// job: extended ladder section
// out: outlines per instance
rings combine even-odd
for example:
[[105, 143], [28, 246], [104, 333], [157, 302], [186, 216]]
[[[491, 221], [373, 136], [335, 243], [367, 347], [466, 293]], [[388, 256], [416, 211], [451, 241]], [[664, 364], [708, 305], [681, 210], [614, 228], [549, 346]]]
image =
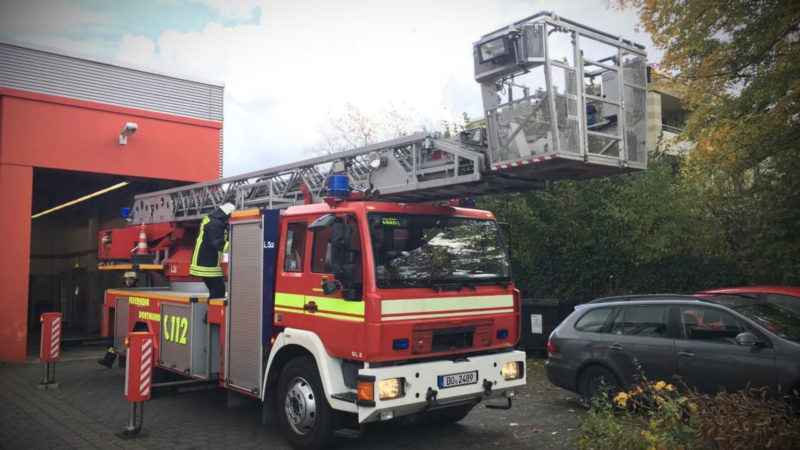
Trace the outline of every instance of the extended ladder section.
[[347, 174], [352, 188], [363, 192], [365, 197], [396, 201], [428, 201], [529, 190], [542, 187], [547, 181], [599, 177], [646, 168], [646, 56], [642, 46], [544, 11], [486, 35], [473, 45], [475, 77], [481, 86], [485, 126], [462, 132], [457, 139], [443, 139], [426, 134], [415, 134], [381, 143], [237, 176], [136, 196], [133, 211], [135, 224], [199, 219], [227, 201], [241, 208], [279, 209], [298, 204], [320, 201], [326, 192], [328, 175]]

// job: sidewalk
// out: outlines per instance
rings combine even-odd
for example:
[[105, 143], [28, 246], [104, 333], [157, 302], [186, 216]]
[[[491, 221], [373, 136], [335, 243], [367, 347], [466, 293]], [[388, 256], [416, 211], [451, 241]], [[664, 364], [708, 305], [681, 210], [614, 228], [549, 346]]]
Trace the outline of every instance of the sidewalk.
[[124, 368], [105, 369], [94, 362], [104, 352], [102, 347], [95, 346], [88, 348], [66, 349], [63, 356], [68, 360], [57, 363], [56, 380], [61, 385], [58, 390], [40, 391], [36, 386], [42, 378], [42, 365], [29, 363], [3, 366], [0, 370], [0, 446], [7, 449], [25, 448], [117, 448], [130, 449], [253, 448], [267, 446], [278, 449], [288, 449], [275, 428], [261, 426], [259, 404], [255, 402], [239, 409], [226, 409], [226, 392], [220, 388], [159, 397], [144, 405], [143, 432], [145, 436], [132, 440], [124, 440], [114, 435], [126, 426], [128, 418], [128, 404], [123, 401]]
[[[261, 426], [261, 402], [244, 397], [244, 407], [227, 409], [227, 391], [218, 387], [156, 397], [144, 405], [143, 436], [133, 440], [124, 440], [115, 435], [128, 423], [128, 404], [123, 401], [124, 370], [120, 368], [106, 369], [95, 362], [103, 353], [103, 346], [65, 348], [61, 353], [66, 360], [57, 364], [56, 381], [61, 385], [57, 390], [39, 391], [36, 387], [42, 376], [42, 367], [38, 362], [0, 366], [0, 449], [104, 448], [181, 450], [186, 449], [251, 449], [289, 450], [277, 424]], [[533, 448], [564, 449], [574, 448], [578, 417], [582, 412], [575, 396], [552, 386], [545, 378], [543, 360], [528, 359], [528, 386], [521, 389], [511, 411], [490, 410], [479, 404], [460, 424], [439, 427], [407, 426], [389, 423], [370, 424], [365, 435], [359, 440], [340, 440], [337, 449], [360, 449], [405, 450], [411, 448], [450, 448], [469, 449], [502, 448], [525, 449]]]

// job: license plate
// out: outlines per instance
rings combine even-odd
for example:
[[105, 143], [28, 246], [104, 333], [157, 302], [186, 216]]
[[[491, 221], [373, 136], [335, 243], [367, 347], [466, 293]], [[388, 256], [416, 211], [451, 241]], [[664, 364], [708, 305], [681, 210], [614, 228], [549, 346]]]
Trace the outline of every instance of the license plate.
[[447, 375], [438, 376], [438, 385], [440, 389], [465, 385], [478, 383], [478, 370]]

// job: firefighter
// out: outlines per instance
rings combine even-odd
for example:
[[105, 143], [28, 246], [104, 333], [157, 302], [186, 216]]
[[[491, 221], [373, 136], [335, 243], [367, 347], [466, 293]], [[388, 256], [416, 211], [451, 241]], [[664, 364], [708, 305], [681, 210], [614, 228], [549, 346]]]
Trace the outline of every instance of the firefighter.
[[[107, 351], [103, 357], [97, 360], [97, 363], [108, 368], [111, 368], [115, 361], [117, 356], [114, 349], [113, 345], [108, 347]], [[126, 271], [123, 276], [123, 284], [125, 288], [131, 288], [135, 287], [138, 281], [138, 277], [135, 271]]]
[[137, 275], [135, 271], [128, 271], [124, 273], [123, 281], [124, 287], [129, 288], [135, 287], [139, 280]]
[[222, 254], [227, 252], [228, 242], [228, 220], [235, 207], [232, 203], [225, 203], [206, 216], [201, 223], [190, 267], [190, 274], [202, 278], [209, 291], [209, 299], [225, 297], [225, 286], [221, 266]]

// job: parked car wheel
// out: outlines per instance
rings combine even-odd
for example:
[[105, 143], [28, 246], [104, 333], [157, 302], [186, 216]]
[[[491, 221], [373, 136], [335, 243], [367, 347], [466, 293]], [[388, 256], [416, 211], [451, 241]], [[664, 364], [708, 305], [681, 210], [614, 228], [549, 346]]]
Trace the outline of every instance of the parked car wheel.
[[605, 393], [612, 395], [619, 390], [621, 386], [615, 375], [608, 368], [598, 365], [592, 365], [583, 370], [580, 375], [578, 383], [579, 395], [586, 401], [602, 398]]
[[288, 439], [294, 449], [321, 449], [331, 442], [335, 428], [335, 419], [334, 412], [328, 403], [324, 393], [314, 359], [310, 357], [302, 357], [290, 361], [283, 370], [279, 378], [278, 389], [277, 406], [280, 424], [283, 433]]

